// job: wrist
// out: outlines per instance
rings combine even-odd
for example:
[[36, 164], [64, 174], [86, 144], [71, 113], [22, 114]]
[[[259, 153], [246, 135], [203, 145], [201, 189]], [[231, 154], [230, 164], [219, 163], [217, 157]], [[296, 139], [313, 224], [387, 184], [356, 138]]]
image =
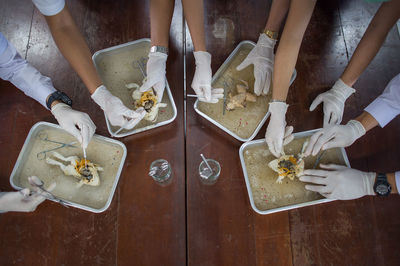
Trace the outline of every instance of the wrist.
[[353, 132], [353, 136], [357, 139], [364, 135], [365, 135], [366, 131], [363, 125], [359, 121], [355, 120], [351, 120], [346, 124], [351, 128]]
[[104, 85], [100, 85], [91, 96], [91, 97], [100, 107], [104, 108], [106, 101], [106, 99], [109, 99], [112, 95], [107, 89]]
[[395, 173], [388, 173], [387, 176], [388, 183], [390, 184], [392, 189], [391, 192], [392, 193], [396, 193], [397, 195], [398, 191], [397, 185], [395, 177]]
[[378, 125], [378, 121], [370, 114], [368, 112], [364, 111], [362, 114], [355, 119], [356, 120], [361, 123], [364, 128], [366, 132]]
[[331, 92], [335, 94], [335, 95], [343, 100], [343, 103], [351, 94], [355, 93], [355, 90], [351, 87], [344, 83], [342, 79], [338, 79], [335, 83], [331, 90]]
[[205, 65], [210, 66], [211, 64], [211, 54], [206, 51], [194, 51], [193, 53], [195, 60], [196, 65]]
[[271, 38], [265, 33], [261, 33], [257, 42], [257, 46], [261, 46], [271, 48], [273, 49], [274, 48], [277, 41], [276, 39]]
[[168, 46], [155, 45], [151, 47], [149, 53], [161, 53], [167, 55], [168, 55]]
[[269, 38], [276, 41], [278, 38], [278, 31], [275, 31], [265, 28], [263, 32], [260, 34], [264, 34]]
[[52, 102], [54, 103], [51, 104], [51, 108], [52, 110], [54, 106], [60, 103], [63, 103], [60, 101], [56, 100]]
[[269, 105], [269, 111], [271, 115], [271, 120], [275, 120], [276, 119], [280, 120], [285, 119], [285, 116], [288, 106], [285, 102], [278, 101], [280, 102], [270, 102]]

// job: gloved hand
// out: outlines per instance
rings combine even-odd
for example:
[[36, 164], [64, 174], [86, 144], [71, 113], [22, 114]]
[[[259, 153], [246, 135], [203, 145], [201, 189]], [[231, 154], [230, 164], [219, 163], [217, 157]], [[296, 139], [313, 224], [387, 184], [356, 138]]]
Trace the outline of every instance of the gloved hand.
[[[28, 189], [30, 188], [26, 188], [16, 192], [4, 192], [0, 193], [0, 211], [6, 212], [10, 211], [23, 212], [30, 212], [34, 211], [39, 204], [43, 202], [46, 198], [42, 196], [41, 191], [36, 188]], [[57, 183], [52, 183], [47, 189], [50, 193], [55, 187]]]
[[256, 45], [247, 56], [241, 64], [237, 66], [236, 70], [240, 71], [245, 68], [251, 64], [255, 65], [254, 66], [254, 74], [255, 80], [254, 89], [254, 93], [258, 96], [261, 94], [265, 95], [268, 94], [272, 78], [273, 69], [274, 61], [274, 47], [277, 41], [272, 39], [263, 33], [260, 36]]
[[287, 110], [288, 105], [283, 102], [270, 102], [269, 105], [269, 110], [271, 115], [269, 125], [268, 125], [265, 137], [267, 143], [270, 151], [275, 157], [280, 157], [283, 153], [283, 145], [285, 145], [292, 141], [294, 137], [292, 134], [294, 128], [291, 126], [286, 127], [285, 115]]
[[330, 90], [320, 94], [315, 98], [311, 105], [309, 110], [312, 111], [323, 101], [323, 105], [324, 119], [323, 126], [325, 127], [329, 124], [339, 124], [342, 120], [344, 109], [344, 104], [346, 100], [349, 96], [355, 92], [355, 90], [347, 85], [339, 78]]
[[300, 181], [316, 184], [317, 185], [307, 185], [304, 187], [308, 190], [320, 193], [323, 196], [330, 199], [346, 200], [355, 199], [368, 195], [375, 195], [373, 188], [375, 180], [376, 173], [370, 172], [364, 172], [344, 166], [332, 164], [326, 165], [321, 164], [320, 167], [328, 170], [305, 170], [304, 175], [300, 177]]
[[308, 145], [305, 150], [305, 156], [309, 156], [311, 154], [314, 156], [318, 154], [321, 149], [324, 150], [336, 147], [347, 147], [354, 143], [355, 141], [366, 133], [365, 129], [359, 121], [355, 120], [351, 120], [345, 125], [329, 125], [317, 132], [311, 137]]
[[94, 101], [103, 109], [107, 117], [112, 125], [121, 127], [125, 129], [131, 129], [139, 123], [144, 116], [145, 116], [146, 112], [143, 108], [139, 108], [135, 111], [127, 108], [118, 97], [113, 96], [106, 88], [103, 84], [96, 89], [96, 90], [91, 96]]
[[220, 88], [215, 88], [215, 89], [211, 87], [212, 74], [211, 65], [211, 54], [203, 51], [193, 52], [195, 58], [196, 64], [196, 68], [193, 80], [191, 85], [197, 96], [200, 101], [212, 103], [217, 103], [219, 99], [223, 98], [224, 89]]
[[144, 92], [149, 90], [153, 87], [156, 94], [158, 102], [161, 102], [165, 88], [166, 84], [166, 63], [168, 55], [164, 53], [158, 52], [150, 52], [148, 56], [149, 58], [147, 62], [147, 77], [145, 82], [140, 88], [140, 92]]
[[[95, 132], [96, 128], [95, 124], [93, 123], [88, 114], [78, 111], [74, 110], [69, 106], [63, 103], [58, 103], [52, 107], [51, 112], [55, 117], [61, 127], [69, 133], [73, 135], [82, 145], [86, 149], [91, 139]], [[80, 129], [78, 131], [77, 127]]]

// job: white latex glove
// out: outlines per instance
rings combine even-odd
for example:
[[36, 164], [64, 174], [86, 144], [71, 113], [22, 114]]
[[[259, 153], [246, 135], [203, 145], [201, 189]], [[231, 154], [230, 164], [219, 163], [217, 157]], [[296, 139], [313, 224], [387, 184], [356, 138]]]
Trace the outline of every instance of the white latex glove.
[[375, 180], [376, 173], [370, 172], [364, 172], [344, 166], [332, 164], [326, 165], [321, 164], [320, 167], [328, 170], [305, 170], [304, 175], [299, 178], [301, 181], [315, 184], [317, 185], [307, 185], [304, 187], [308, 190], [320, 193], [323, 196], [330, 199], [346, 200], [355, 199], [368, 195], [375, 195], [373, 188]]
[[342, 120], [344, 109], [344, 104], [346, 100], [349, 96], [355, 92], [355, 90], [347, 85], [339, 78], [330, 90], [320, 94], [314, 100], [311, 105], [309, 110], [312, 111], [323, 101], [323, 105], [324, 119], [323, 126], [325, 127], [329, 124], [339, 124]]
[[279, 157], [284, 154], [283, 145], [285, 145], [292, 141], [294, 137], [292, 134], [294, 128], [291, 126], [286, 127], [285, 115], [287, 110], [288, 105], [283, 102], [270, 102], [269, 105], [269, 111], [271, 114], [269, 125], [268, 125], [265, 137], [267, 143], [270, 151], [275, 157]]
[[[39, 204], [41, 204], [46, 198], [42, 196], [41, 191], [36, 188], [28, 189], [30, 188], [26, 188], [16, 192], [4, 192], [0, 193], [0, 211], [5, 212], [11, 211], [20, 212], [31, 212], [35, 210]], [[52, 191], [55, 188], [56, 184], [54, 183], [47, 188], [48, 191]]]
[[125, 129], [131, 129], [142, 120], [146, 113], [146, 112], [143, 108], [139, 108], [135, 111], [130, 109], [125, 106], [119, 98], [114, 96], [108, 91], [104, 85], [99, 86], [91, 97], [104, 111], [108, 119], [112, 125], [121, 127]]
[[140, 92], [144, 92], [149, 90], [153, 87], [156, 94], [158, 102], [161, 102], [165, 88], [166, 84], [166, 63], [168, 55], [164, 53], [158, 52], [150, 52], [148, 56], [149, 56], [146, 67], [147, 71], [147, 77], [145, 82], [140, 88]]
[[254, 75], [255, 79], [254, 88], [254, 93], [258, 96], [262, 94], [264, 95], [268, 94], [272, 78], [273, 69], [274, 61], [274, 47], [277, 41], [272, 39], [263, 33], [260, 36], [256, 45], [250, 52], [241, 64], [237, 66], [236, 70], [240, 71], [245, 68], [251, 64], [255, 65], [254, 66]]
[[86, 149], [91, 139], [95, 132], [96, 128], [95, 124], [93, 123], [88, 114], [78, 111], [74, 110], [69, 106], [63, 103], [58, 103], [52, 107], [51, 112], [55, 117], [61, 127], [76, 138], [82, 145]]
[[219, 99], [223, 98], [224, 89], [220, 88], [215, 88], [215, 89], [211, 87], [212, 76], [211, 63], [211, 54], [207, 52], [203, 51], [193, 52], [195, 58], [196, 66], [194, 77], [191, 85], [197, 96], [200, 101], [212, 103], [218, 103]]
[[305, 156], [309, 156], [311, 154], [314, 156], [318, 154], [321, 149], [324, 150], [336, 147], [347, 147], [354, 143], [355, 141], [366, 133], [365, 129], [359, 121], [355, 120], [351, 120], [345, 125], [329, 125], [314, 134], [310, 139], [309, 143], [306, 148], [305, 152]]

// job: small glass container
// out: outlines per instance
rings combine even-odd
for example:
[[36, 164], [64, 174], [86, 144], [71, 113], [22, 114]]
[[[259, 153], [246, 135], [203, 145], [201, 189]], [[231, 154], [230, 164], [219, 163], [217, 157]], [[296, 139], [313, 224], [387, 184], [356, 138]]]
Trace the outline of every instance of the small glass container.
[[163, 159], [157, 159], [151, 163], [149, 172], [149, 176], [151, 176], [156, 182], [163, 183], [169, 180], [171, 176], [171, 167], [168, 161], [167, 161]]
[[211, 168], [211, 171], [203, 160], [200, 164], [199, 167], [199, 173], [200, 179], [203, 183], [208, 184], [214, 184], [217, 180], [220, 174], [221, 170], [220, 164], [216, 161], [212, 159], [206, 159], [207, 162]]

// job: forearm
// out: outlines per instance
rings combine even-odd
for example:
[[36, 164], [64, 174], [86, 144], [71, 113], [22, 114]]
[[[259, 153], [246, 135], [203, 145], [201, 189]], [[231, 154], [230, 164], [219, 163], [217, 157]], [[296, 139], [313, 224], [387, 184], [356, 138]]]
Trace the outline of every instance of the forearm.
[[274, 32], [278, 32], [280, 29], [282, 22], [284, 19], [287, 13], [289, 8], [290, 0], [273, 0], [266, 25], [265, 26], [264, 31], [269, 30]]
[[292, 1], [290, 7], [289, 13], [276, 55], [273, 76], [273, 86], [272, 99], [285, 101], [286, 100], [290, 82], [290, 78], [294, 70], [304, 33], [310, 20], [316, 1], [314, 0], [299, 0], [297, 1]]
[[97, 87], [99, 87], [102, 83], [100, 78], [95, 68], [91, 58], [91, 53], [87, 45], [69, 12], [66, 6], [62, 11], [56, 15], [52, 16], [47, 16], [45, 17], [50, 29], [55, 42], [63, 55], [66, 58], [73, 68], [78, 74], [90, 92], [90, 93], [94, 93]]
[[356, 118], [355, 120], [359, 121], [363, 126], [366, 132], [367, 132], [371, 129], [377, 126], [378, 125], [378, 121], [370, 114], [368, 112], [364, 111], [361, 115]]
[[174, 0], [150, 0], [150, 9], [151, 31], [151, 46], [161, 46], [168, 47], [170, 26], [174, 9]]
[[203, 0], [182, 0], [185, 18], [187, 22], [190, 32], [194, 46], [194, 51], [206, 51], [205, 37], [204, 28], [204, 13]]
[[391, 191], [392, 194], [397, 194], [398, 192], [397, 186], [395, 178], [395, 173], [389, 173], [388, 175], [387, 173], [387, 178], [388, 182], [391, 186], [392, 190]]
[[392, 1], [383, 3], [370, 23], [355, 51], [341, 78], [348, 86], [352, 86], [373, 59], [379, 50], [385, 40], [388, 33], [400, 16], [400, 0], [394, 0]]

